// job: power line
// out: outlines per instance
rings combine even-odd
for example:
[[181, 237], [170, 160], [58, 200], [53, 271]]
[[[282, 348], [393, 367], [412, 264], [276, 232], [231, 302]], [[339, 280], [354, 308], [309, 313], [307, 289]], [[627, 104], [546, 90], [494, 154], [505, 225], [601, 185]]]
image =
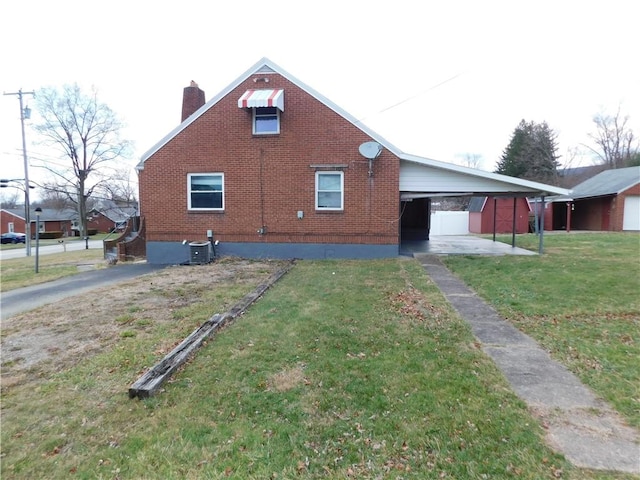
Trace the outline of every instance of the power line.
[[377, 115], [397, 107], [414, 99], [422, 95], [439, 87], [452, 81], [461, 76], [465, 72], [461, 72], [453, 76], [428, 88], [406, 98], [396, 103], [382, 109], [372, 114], [365, 117], [360, 118], [357, 122], [361, 122], [373, 115]]

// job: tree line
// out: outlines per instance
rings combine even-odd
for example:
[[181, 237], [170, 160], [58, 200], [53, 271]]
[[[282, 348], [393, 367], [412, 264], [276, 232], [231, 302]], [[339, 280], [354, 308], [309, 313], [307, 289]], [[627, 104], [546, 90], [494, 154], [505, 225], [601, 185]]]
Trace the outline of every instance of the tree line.
[[[497, 165], [495, 172], [506, 175], [553, 185], [559, 185], [559, 156], [557, 152], [557, 135], [545, 122], [539, 123], [523, 120], [516, 127]], [[584, 145], [593, 155], [595, 160], [594, 164], [606, 169], [621, 168], [640, 165], [640, 149], [638, 139], [629, 126], [629, 116], [622, 116], [619, 107], [615, 114], [600, 113], [594, 116], [595, 132], [588, 135], [594, 146]]]

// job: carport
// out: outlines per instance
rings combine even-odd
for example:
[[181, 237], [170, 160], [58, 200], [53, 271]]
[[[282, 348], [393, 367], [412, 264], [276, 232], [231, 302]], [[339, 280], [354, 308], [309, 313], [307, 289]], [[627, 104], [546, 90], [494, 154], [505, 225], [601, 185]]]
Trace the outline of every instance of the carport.
[[[552, 195], [568, 195], [570, 190], [544, 184], [438, 161], [413, 155], [400, 153], [400, 234], [400, 253], [422, 251], [445, 253], [449, 249], [451, 254], [464, 253], [465, 244], [470, 253], [487, 254], [491, 251], [496, 252], [503, 247], [479, 247], [477, 243], [459, 241], [431, 239], [429, 235], [430, 227], [431, 201], [435, 198], [484, 196], [498, 198], [512, 198], [514, 208], [511, 250], [515, 248], [515, 211], [518, 198], [539, 198], [539, 205], [545, 205], [545, 197]], [[536, 225], [539, 236], [539, 254], [544, 252], [544, 217], [536, 209]], [[494, 230], [493, 240], [488, 242], [496, 243]]]

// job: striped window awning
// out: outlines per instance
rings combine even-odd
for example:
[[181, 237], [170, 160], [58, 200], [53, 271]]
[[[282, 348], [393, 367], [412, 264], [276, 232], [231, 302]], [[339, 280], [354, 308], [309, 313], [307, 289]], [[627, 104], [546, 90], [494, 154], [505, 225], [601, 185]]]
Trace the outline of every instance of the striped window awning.
[[244, 108], [271, 107], [277, 107], [280, 111], [284, 111], [284, 89], [251, 89], [253, 90], [248, 90], [242, 95], [238, 101], [238, 108]]

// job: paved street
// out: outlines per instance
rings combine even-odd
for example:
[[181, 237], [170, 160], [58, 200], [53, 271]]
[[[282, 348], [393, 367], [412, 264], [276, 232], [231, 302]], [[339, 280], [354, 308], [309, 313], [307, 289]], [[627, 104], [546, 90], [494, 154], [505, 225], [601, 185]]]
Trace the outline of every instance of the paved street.
[[[63, 244], [58, 244], [42, 246], [39, 246], [38, 255], [44, 255], [64, 252], [66, 247], [66, 251], [82, 250], [86, 248], [86, 242], [81, 240], [74, 240], [72, 241], [68, 241]], [[26, 257], [26, 249], [25, 247], [17, 249], [0, 250], [0, 261], [7, 259]], [[102, 240], [89, 240], [88, 245], [90, 249], [103, 249], [103, 244]], [[32, 242], [31, 247], [31, 253], [35, 258], [36, 252], [36, 247], [35, 242]]]

